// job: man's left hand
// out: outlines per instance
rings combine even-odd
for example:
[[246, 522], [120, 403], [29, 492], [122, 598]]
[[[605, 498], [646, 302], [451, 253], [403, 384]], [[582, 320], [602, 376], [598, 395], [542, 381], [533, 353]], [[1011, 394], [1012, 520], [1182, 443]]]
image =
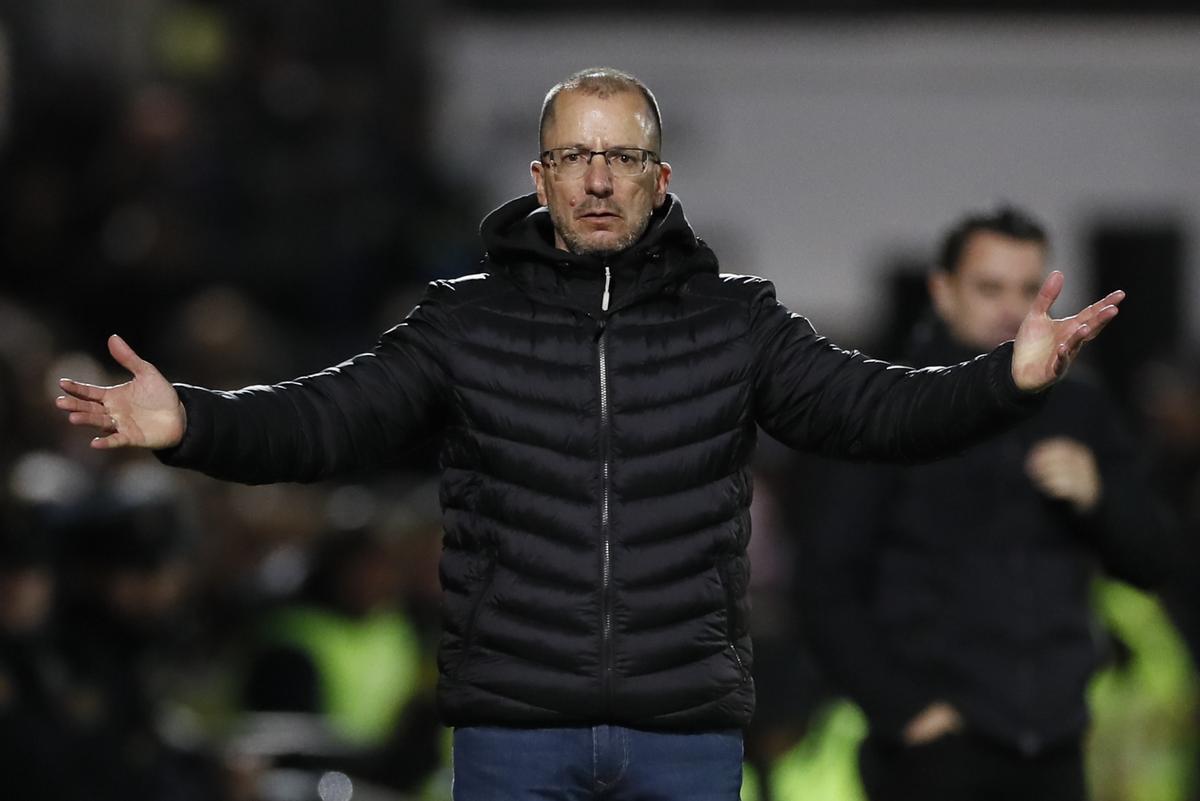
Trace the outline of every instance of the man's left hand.
[[1101, 497], [1102, 481], [1093, 452], [1084, 444], [1066, 437], [1055, 437], [1037, 442], [1028, 455], [1026, 462], [1026, 471], [1038, 490], [1049, 497], [1069, 502], [1079, 514], [1086, 514], [1095, 509]]
[[1125, 298], [1125, 293], [1119, 290], [1088, 306], [1077, 314], [1057, 320], [1049, 316], [1049, 310], [1060, 294], [1065, 276], [1059, 271], [1053, 271], [1046, 279], [1018, 331], [1014, 344], [1012, 374], [1017, 387], [1028, 392], [1038, 392], [1050, 386], [1063, 376], [1085, 342], [1093, 340], [1118, 313], [1118, 304]]

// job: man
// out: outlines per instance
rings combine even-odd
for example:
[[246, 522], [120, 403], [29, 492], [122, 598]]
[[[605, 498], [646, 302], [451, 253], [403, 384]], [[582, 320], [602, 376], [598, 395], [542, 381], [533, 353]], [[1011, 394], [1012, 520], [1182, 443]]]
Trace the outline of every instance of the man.
[[1047, 313], [1063, 282], [1058, 273], [1048, 281], [1015, 344], [955, 369], [913, 373], [834, 348], [776, 301], [769, 282], [718, 274], [716, 257], [693, 233], [668, 185], [672, 168], [661, 160], [661, 118], [653, 94], [629, 74], [600, 69], [578, 73], [549, 91], [541, 113], [539, 158], [530, 165], [536, 192], [495, 210], [482, 224], [488, 273], [432, 284], [421, 304], [370, 353], [300, 381], [227, 393], [171, 385], [117, 337], [109, 341], [115, 359], [135, 373], [130, 383], [105, 389], [66, 381], [58, 404], [74, 423], [101, 429], [95, 447], [156, 447], [165, 462], [244, 482], [319, 479], [340, 471], [383, 464], [432, 435], [439, 440], [444, 518], [444, 630], [439, 657], [441, 714], [454, 731], [456, 799], [592, 798], [737, 799], [740, 780], [741, 730], [752, 713], [751, 651], [746, 610], [749, 468], [757, 423], [794, 447], [862, 457], [915, 460], [953, 451], [1025, 414], [1112, 317], [1123, 294], [1116, 292], [1072, 318], [1053, 321]]
[[[1075, 376], [1061, 382], [1036, 415], [957, 458], [914, 468], [846, 467], [835, 481], [826, 519], [807, 545], [804, 587], [814, 647], [835, 678], [868, 715], [872, 731], [859, 756], [867, 794], [875, 801], [899, 799], [1004, 799], [1069, 801], [1085, 797], [1080, 742], [1087, 718], [1084, 691], [1098, 658], [1088, 602], [1094, 564], [1144, 587], [1164, 574], [1171, 558], [1167, 531], [1108, 397]], [[965, 217], [948, 232], [929, 285], [938, 321], [921, 329], [910, 355], [912, 364], [950, 364], [1014, 337], [1037, 296], [1045, 268], [1047, 241], [1041, 225], [1016, 208]]]

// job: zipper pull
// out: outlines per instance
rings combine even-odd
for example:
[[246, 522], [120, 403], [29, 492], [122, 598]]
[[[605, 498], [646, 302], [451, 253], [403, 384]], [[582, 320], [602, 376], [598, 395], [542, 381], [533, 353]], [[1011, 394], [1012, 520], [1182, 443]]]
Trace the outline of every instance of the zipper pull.
[[605, 264], [605, 286], [602, 297], [602, 311], [607, 312], [609, 306], [610, 296], [611, 271], [608, 264]]

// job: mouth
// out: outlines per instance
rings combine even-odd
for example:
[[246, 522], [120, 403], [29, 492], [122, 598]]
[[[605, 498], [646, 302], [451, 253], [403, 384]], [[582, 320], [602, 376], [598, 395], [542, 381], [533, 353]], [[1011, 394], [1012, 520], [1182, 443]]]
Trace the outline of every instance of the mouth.
[[579, 219], [598, 221], [610, 221], [620, 219], [620, 216], [614, 212], [604, 211], [590, 211], [579, 215]]

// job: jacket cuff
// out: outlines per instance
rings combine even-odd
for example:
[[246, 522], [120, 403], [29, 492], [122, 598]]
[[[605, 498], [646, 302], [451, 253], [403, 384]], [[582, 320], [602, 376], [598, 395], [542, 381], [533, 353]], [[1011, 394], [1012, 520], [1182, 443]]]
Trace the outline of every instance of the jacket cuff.
[[213, 444], [213, 420], [206, 403], [208, 393], [203, 389], [185, 384], [173, 384], [186, 413], [186, 426], [182, 439], [177, 445], [153, 451], [156, 458], [164, 464], [170, 466], [196, 468], [200, 467], [201, 457], [210, 450]]
[[1012, 364], [1014, 343], [1010, 340], [1000, 345], [984, 357], [987, 362], [988, 383], [1002, 407], [1018, 413], [1026, 414], [1040, 408], [1045, 402], [1052, 387], [1038, 392], [1029, 392], [1018, 387], [1012, 375]]

